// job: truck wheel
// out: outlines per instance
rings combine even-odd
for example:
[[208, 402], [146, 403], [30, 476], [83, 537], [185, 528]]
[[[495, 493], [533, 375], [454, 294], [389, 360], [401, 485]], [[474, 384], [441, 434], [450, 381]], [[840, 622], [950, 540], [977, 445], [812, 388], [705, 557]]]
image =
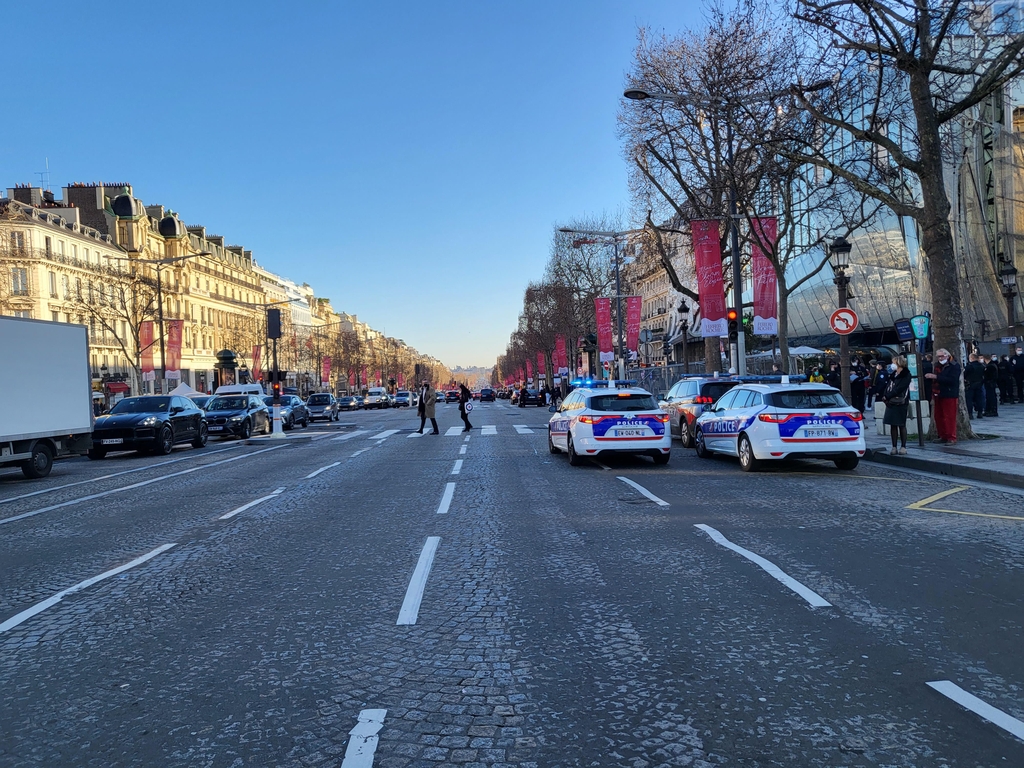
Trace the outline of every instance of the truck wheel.
[[52, 468], [53, 458], [52, 452], [48, 445], [40, 442], [35, 444], [32, 450], [31, 458], [22, 464], [22, 470], [24, 475], [30, 479], [40, 479], [48, 476]]
[[105, 458], [107, 452], [106, 449], [100, 448], [93, 448], [88, 450], [88, 458], [91, 460], [101, 460]]

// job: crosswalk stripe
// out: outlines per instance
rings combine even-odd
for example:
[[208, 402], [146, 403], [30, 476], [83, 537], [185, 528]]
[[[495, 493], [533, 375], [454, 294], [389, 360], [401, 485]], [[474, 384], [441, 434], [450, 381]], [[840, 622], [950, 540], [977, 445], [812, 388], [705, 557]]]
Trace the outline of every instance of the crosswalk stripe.
[[516, 430], [518, 434], [533, 434], [533, 430], [525, 425], [513, 425], [514, 429]]
[[481, 429], [481, 436], [492, 435], [497, 435], [496, 425], [484, 425]]
[[401, 430], [395, 429], [390, 429], [379, 433], [367, 439], [377, 440], [380, 439], [385, 439], [389, 437], [394, 434], [396, 434]]
[[446, 431], [445, 436], [455, 436], [461, 434], [464, 428], [460, 426], [452, 426]]

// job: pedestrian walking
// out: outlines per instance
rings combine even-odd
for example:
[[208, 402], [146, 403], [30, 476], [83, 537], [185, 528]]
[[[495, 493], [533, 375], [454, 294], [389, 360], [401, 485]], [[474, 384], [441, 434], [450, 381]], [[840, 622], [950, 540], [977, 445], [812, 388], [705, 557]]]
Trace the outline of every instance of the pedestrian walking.
[[970, 353], [968, 364], [964, 367], [963, 374], [968, 414], [971, 419], [979, 419], [984, 417], [985, 405], [985, 390], [984, 386], [985, 366], [980, 362], [978, 354]]
[[985, 407], [985, 417], [998, 417], [998, 408], [997, 387], [999, 378], [998, 357], [995, 355], [991, 355], [984, 369]]
[[460, 383], [459, 406], [460, 417], [464, 423], [464, 432], [469, 432], [472, 428], [468, 418], [468, 411], [472, 408], [471, 403], [473, 398], [472, 393], [463, 383]]
[[1024, 348], [1017, 346], [1015, 355], [1010, 358], [1010, 363], [1014, 381], [1015, 393], [1015, 402], [1020, 403], [1024, 403]]
[[907, 429], [906, 424], [909, 408], [909, 393], [912, 377], [907, 367], [906, 358], [898, 355], [890, 366], [889, 376], [886, 381], [884, 390], [879, 397], [886, 403], [883, 424], [890, 426], [892, 448], [890, 454], [907, 454]]
[[436, 397], [436, 393], [429, 382], [424, 382], [421, 391], [418, 411], [421, 421], [420, 428], [416, 431], [420, 434], [423, 434], [426, 419], [430, 419], [433, 429], [431, 434], [438, 435], [439, 431], [435, 416]]
[[527, 391], [527, 387], [524, 382], [520, 390], [518, 401], [518, 407], [525, 408], [525, 403]]
[[936, 353], [936, 360], [933, 372], [925, 375], [933, 384], [934, 419], [940, 443], [956, 444], [957, 438], [957, 416], [962, 369], [947, 349], [938, 349]]

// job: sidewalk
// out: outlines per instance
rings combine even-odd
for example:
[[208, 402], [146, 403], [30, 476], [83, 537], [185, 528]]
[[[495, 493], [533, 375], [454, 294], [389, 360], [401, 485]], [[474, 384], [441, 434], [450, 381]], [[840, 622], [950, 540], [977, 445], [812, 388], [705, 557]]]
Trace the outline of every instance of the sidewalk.
[[[1024, 404], [999, 406], [999, 417], [976, 420], [971, 423], [976, 434], [994, 438], [962, 441], [953, 446], [925, 442], [925, 448], [919, 448], [916, 438], [908, 439], [907, 455], [889, 455], [891, 444], [890, 436], [878, 436], [874, 416], [870, 408], [865, 414], [865, 433], [868, 450], [864, 460], [936, 473], [948, 476], [1024, 488]], [[913, 416], [907, 421], [908, 431], [916, 433], [916, 424]]]

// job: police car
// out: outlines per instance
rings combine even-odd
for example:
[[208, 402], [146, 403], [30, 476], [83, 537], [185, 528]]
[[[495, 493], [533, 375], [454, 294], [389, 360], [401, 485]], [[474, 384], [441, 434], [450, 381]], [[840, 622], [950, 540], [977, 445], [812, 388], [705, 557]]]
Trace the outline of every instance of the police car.
[[631, 453], [651, 456], [656, 464], [667, 464], [670, 458], [671, 438], [668, 428], [669, 416], [659, 408], [654, 396], [646, 390], [630, 386], [613, 385], [597, 386], [595, 381], [595, 386], [575, 388], [554, 411], [548, 425], [548, 444], [550, 453], [567, 452], [570, 465], [577, 466], [586, 458], [608, 453]]
[[730, 390], [709, 410], [700, 415], [695, 424], [694, 441], [697, 455], [704, 459], [716, 452], [739, 457], [741, 468], [746, 471], [756, 470], [762, 461], [802, 457], [831, 459], [840, 470], [853, 470], [866, 451], [862, 414], [849, 405], [837, 389], [820, 384], [743, 384]]

